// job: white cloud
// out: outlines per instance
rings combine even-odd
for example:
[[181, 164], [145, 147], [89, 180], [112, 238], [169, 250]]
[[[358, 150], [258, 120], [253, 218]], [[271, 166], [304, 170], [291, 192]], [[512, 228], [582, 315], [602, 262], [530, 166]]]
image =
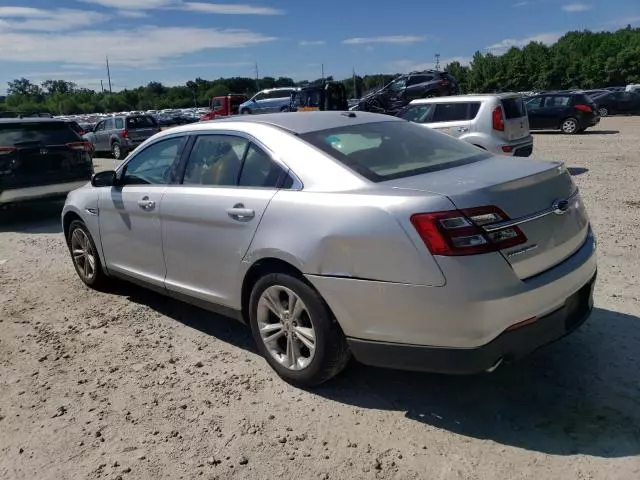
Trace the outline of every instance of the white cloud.
[[173, 9], [191, 12], [226, 15], [280, 15], [285, 13], [284, 11], [269, 7], [256, 6], [247, 4], [237, 4], [193, 2], [178, 0], [77, 0], [82, 2], [125, 11], [140, 11], [162, 9]]
[[128, 29], [109, 31], [94, 30], [69, 32], [65, 34], [24, 33], [0, 31], [0, 61], [81, 63], [99, 65], [104, 63], [104, 56], [108, 55], [112, 66], [124, 65], [140, 67], [151, 65], [187, 54], [192, 54], [212, 49], [244, 47], [274, 41], [276, 38], [245, 30], [220, 30], [209, 28], [167, 27], [143, 26], [134, 30]]
[[188, 11], [216, 14], [241, 15], [280, 15], [284, 14], [284, 11], [268, 7], [261, 7], [244, 4], [214, 4], [198, 2], [186, 2], [175, 7]]
[[315, 46], [324, 45], [326, 42], [323, 40], [303, 40], [299, 42], [300, 47], [301, 46]]
[[494, 54], [502, 54], [512, 47], [517, 47], [519, 48], [524, 46], [531, 42], [538, 42], [548, 45], [555, 43], [563, 34], [556, 32], [551, 32], [549, 33], [543, 33], [524, 38], [518, 39], [508, 38], [487, 47], [486, 50]]
[[620, 18], [614, 20], [608, 21], [604, 24], [608, 27], [622, 28], [628, 26], [626, 25], [631, 25], [640, 24], [640, 16], [633, 16]]
[[577, 3], [572, 3], [564, 5], [561, 7], [563, 11], [571, 13], [585, 12], [593, 8], [593, 5], [583, 3], [575, 2]]
[[425, 36], [407, 35], [400, 35], [396, 36], [363, 37], [358, 37], [346, 39], [341, 43], [349, 45], [365, 45], [377, 43], [388, 44], [407, 44], [420, 42], [425, 40]]
[[55, 31], [68, 30], [86, 27], [108, 20], [109, 16], [97, 12], [80, 10], [66, 9], [44, 10], [35, 8], [19, 7], [0, 7], [0, 26], [5, 30], [11, 29], [15, 30], [44, 31]]
[[[430, 70], [435, 69], [435, 61], [426, 62], [418, 60], [402, 59], [404, 60], [397, 60], [388, 64], [393, 70], [405, 72]], [[449, 64], [456, 61], [464, 66], [468, 66], [472, 59], [471, 57], [459, 56], [440, 58], [440, 69], [443, 70]]]
[[129, 10], [119, 10], [115, 12], [119, 16], [127, 18], [131, 18], [135, 19], [148, 17], [147, 13], [143, 11]]

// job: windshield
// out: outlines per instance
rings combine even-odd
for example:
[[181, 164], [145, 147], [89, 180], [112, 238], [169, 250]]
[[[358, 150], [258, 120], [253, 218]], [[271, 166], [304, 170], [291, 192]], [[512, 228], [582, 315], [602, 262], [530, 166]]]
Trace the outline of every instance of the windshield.
[[300, 138], [320, 149], [351, 169], [371, 181], [378, 182], [427, 173], [468, 164], [488, 158], [490, 154], [478, 151], [474, 146], [410, 122], [398, 121], [384, 121], [356, 125], [302, 134]]

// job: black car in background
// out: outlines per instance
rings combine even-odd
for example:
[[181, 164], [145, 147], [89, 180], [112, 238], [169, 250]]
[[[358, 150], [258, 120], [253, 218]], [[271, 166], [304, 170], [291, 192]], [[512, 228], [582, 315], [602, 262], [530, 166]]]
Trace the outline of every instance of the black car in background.
[[640, 114], [640, 94], [632, 92], [618, 91], [611, 91], [591, 98], [596, 104], [601, 117], [617, 114]]
[[526, 102], [530, 130], [560, 130], [566, 134], [573, 134], [580, 133], [590, 127], [597, 125], [601, 119], [596, 105], [591, 98], [583, 93], [567, 92], [550, 92], [529, 97]]
[[367, 111], [395, 115], [413, 100], [417, 99], [444, 96], [455, 95], [459, 93], [459, 86], [455, 78], [446, 72], [435, 71], [414, 72], [397, 77], [392, 82], [380, 89], [362, 97], [356, 106], [352, 107], [353, 110]]
[[42, 118], [16, 118], [14, 119], [0, 119], [0, 207], [11, 204], [54, 197], [63, 197], [70, 191], [87, 183], [93, 174], [93, 166], [90, 154], [90, 144], [83, 140], [65, 121]]

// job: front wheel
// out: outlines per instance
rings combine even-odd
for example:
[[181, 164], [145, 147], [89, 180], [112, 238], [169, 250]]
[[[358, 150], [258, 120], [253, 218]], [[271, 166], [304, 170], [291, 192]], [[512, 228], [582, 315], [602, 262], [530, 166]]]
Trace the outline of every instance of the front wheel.
[[245, 108], [243, 109], [242, 109], [240, 113], [243, 115], [247, 115], [252, 113], [251, 112], [250, 109], [246, 108]]
[[337, 375], [347, 365], [350, 355], [344, 335], [321, 296], [305, 282], [287, 274], [277, 273], [264, 276], [255, 285], [251, 295], [249, 307], [251, 329], [259, 351], [281, 378], [290, 383], [301, 387], [318, 385]]
[[70, 224], [67, 236], [68, 245], [76, 271], [81, 280], [88, 286], [92, 288], [97, 289], [107, 283], [108, 279], [102, 268], [100, 259], [96, 247], [90, 234], [84, 223], [79, 220], [75, 220]]
[[579, 131], [579, 127], [578, 122], [576, 119], [572, 118], [567, 118], [562, 122], [561, 127], [561, 131], [566, 134], [571, 135], [575, 134]]

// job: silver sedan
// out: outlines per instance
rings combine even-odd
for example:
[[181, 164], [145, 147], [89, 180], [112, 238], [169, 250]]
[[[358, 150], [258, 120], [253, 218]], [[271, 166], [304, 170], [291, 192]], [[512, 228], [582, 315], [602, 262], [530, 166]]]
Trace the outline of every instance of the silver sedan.
[[84, 283], [98, 289], [114, 278], [125, 279], [249, 324], [260, 352], [281, 377], [296, 385], [316, 385], [339, 373], [351, 357], [368, 365], [462, 374], [490, 371], [576, 329], [590, 316], [596, 272], [595, 240], [576, 185], [563, 164], [491, 155], [468, 144], [398, 118], [359, 112], [305, 112], [250, 116], [205, 122], [167, 130], [142, 143], [116, 170], [95, 174], [90, 184], [69, 194], [62, 215], [63, 229], [77, 273]]

